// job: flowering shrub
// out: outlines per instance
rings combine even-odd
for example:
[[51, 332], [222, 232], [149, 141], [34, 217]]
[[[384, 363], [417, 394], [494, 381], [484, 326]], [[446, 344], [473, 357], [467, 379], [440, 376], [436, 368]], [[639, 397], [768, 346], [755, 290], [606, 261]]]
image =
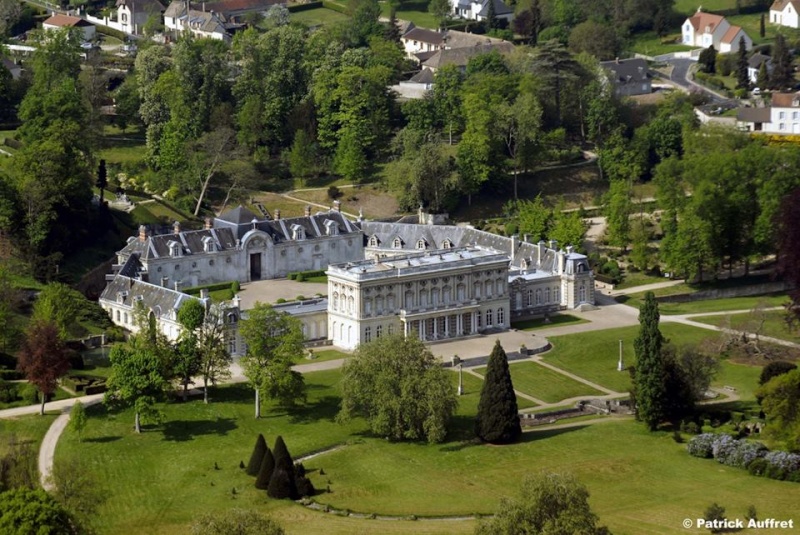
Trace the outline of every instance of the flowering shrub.
[[712, 458], [713, 456], [712, 449], [715, 442], [720, 435], [713, 433], [704, 433], [695, 436], [690, 439], [687, 445], [687, 449], [690, 454], [697, 457], [706, 458]]
[[781, 451], [773, 451], [765, 454], [765, 459], [770, 465], [783, 470], [789, 473], [800, 471], [800, 455]]

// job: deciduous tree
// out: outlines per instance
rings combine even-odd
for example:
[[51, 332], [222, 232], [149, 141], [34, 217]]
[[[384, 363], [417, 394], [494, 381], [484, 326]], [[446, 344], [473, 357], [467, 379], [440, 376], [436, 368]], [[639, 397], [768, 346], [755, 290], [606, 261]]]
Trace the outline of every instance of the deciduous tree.
[[758, 389], [756, 394], [761, 400], [762, 409], [767, 416], [767, 429], [769, 434], [776, 439], [784, 441], [790, 450], [797, 450], [800, 446], [800, 370], [796, 369], [774, 377]]
[[305, 387], [302, 375], [292, 369], [293, 362], [303, 354], [303, 335], [299, 320], [287, 314], [276, 311], [269, 305], [258, 303], [253, 309], [249, 310], [247, 318], [240, 321], [240, 331], [248, 350], [241, 360], [245, 375], [255, 390], [255, 416], [260, 419], [261, 413], [260, 397], [261, 393], [286, 405], [294, 404], [305, 397]]
[[82, 441], [82, 435], [87, 423], [87, 416], [83, 402], [76, 401], [70, 411], [70, 421], [69, 426], [73, 429], [78, 436], [79, 443]]
[[365, 417], [373, 433], [394, 440], [427, 440], [430, 444], [443, 441], [447, 432], [447, 423], [457, 407], [456, 394], [446, 372], [420, 340], [414, 337], [406, 338], [402, 334], [385, 336], [359, 346], [354, 355], [345, 365], [343, 371], [341, 410], [337, 418], [341, 421], [346, 421], [358, 414]]
[[0, 493], [0, 532], [9, 535], [26, 535], [44, 533], [51, 535], [76, 535], [81, 532], [71, 516], [57, 501], [40, 488], [36, 490], [21, 488]]
[[43, 415], [45, 406], [48, 396], [54, 394], [58, 385], [58, 379], [69, 371], [70, 363], [65, 343], [60, 335], [59, 330], [53, 322], [39, 320], [32, 322], [25, 334], [19, 353], [18, 366], [28, 381], [35, 385], [41, 394], [42, 400], [40, 414]]
[[516, 442], [521, 435], [521, 426], [515, 394], [508, 366], [507, 357], [498, 339], [490, 355], [482, 388], [475, 424], [475, 434], [483, 441], [495, 444], [506, 444]]

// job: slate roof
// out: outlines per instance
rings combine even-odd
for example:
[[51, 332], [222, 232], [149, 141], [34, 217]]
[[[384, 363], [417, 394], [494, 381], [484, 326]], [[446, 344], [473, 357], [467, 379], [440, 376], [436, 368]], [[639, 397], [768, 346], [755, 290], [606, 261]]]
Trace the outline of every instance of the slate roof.
[[430, 84], [434, 83], [434, 72], [427, 68], [424, 68], [418, 73], [412, 77], [409, 81], [417, 83], [426, 84]]
[[[379, 242], [379, 248], [394, 251], [417, 252], [416, 245], [420, 239], [426, 240], [431, 249], [440, 249], [444, 240], [449, 240], [453, 248], [477, 245], [483, 248], [492, 248], [511, 257], [512, 239], [479, 230], [466, 227], [447, 225], [427, 225], [363, 221], [360, 226], [368, 243], [370, 237], [375, 236]], [[531, 265], [536, 265], [537, 255], [537, 244], [523, 242], [518, 240], [513, 262], [513, 266], [519, 266], [524, 258], [528, 259]], [[557, 265], [556, 251], [546, 248], [541, 265], [536, 268], [544, 271], [555, 272]], [[392, 249], [392, 241], [399, 236], [403, 243], [403, 249]]]
[[762, 63], [771, 61], [771, 57], [760, 53], [755, 53], [749, 58], [748, 63], [748, 67], [755, 69], [760, 69]]
[[444, 40], [445, 35], [439, 32], [427, 29], [415, 27], [402, 35], [401, 39], [406, 40], [413, 40], [438, 46], [442, 45]]
[[275, 220], [271, 219], [259, 218], [246, 208], [240, 206], [217, 217], [214, 224], [215, 228], [228, 229], [240, 240], [248, 231], [253, 230], [253, 219], [257, 219], [254, 227], [268, 234], [275, 243], [292, 240], [292, 225], [298, 225], [304, 229], [306, 239], [326, 236], [325, 220], [332, 220], [337, 224], [340, 234], [359, 233], [359, 228], [342, 214], [334, 209], [326, 212], [319, 212], [313, 215]]
[[761, 123], [769, 123], [771, 120], [771, 108], [739, 108], [737, 111], [737, 120], [742, 122]]
[[448, 65], [455, 65], [459, 67], [465, 67], [470, 59], [479, 55], [489, 53], [495, 50], [501, 53], [510, 53], [514, 48], [513, 44], [504, 42], [498, 43], [489, 43], [470, 47], [447, 49], [437, 51], [434, 55], [423, 63], [423, 66], [435, 69]]
[[143, 240], [138, 237], [129, 238], [129, 243], [117, 254], [127, 258], [135, 254], [143, 261], [170, 256], [169, 242], [175, 241], [181, 244], [183, 256], [204, 253], [204, 238], [208, 237], [212, 238], [216, 252], [236, 248], [236, 237], [230, 228], [214, 228], [174, 233], [148, 236]]
[[138, 259], [133, 255], [125, 263], [119, 273], [107, 284], [100, 297], [101, 300], [117, 303], [132, 307], [140, 300], [146, 309], [156, 311], [159, 315], [166, 314], [171, 310], [178, 310], [186, 301], [199, 299], [175, 290], [139, 280], [135, 276]]
[[[489, 37], [485, 35], [479, 35], [471, 33], [454, 30], [446, 30], [444, 38], [444, 42], [445, 48], [458, 48], [469, 47], [482, 44], [493, 43], [502, 43], [506, 41], [498, 38]], [[466, 7], [469, 9], [470, 5], [468, 1]]]
[[478, 14], [478, 16], [487, 17], [488, 15], [489, 2], [494, 2], [495, 14], [497, 16], [501, 16], [513, 13], [515, 11], [501, 0], [487, 0], [484, 4], [481, 10]]
[[115, 5], [118, 7], [126, 5], [130, 6], [132, 12], [163, 12], [166, 8], [157, 0], [117, 0]]
[[625, 60], [618, 60], [601, 62], [600, 66], [610, 72], [610, 78], [616, 83], [620, 85], [624, 85], [628, 83], [640, 83], [646, 81], [651, 78], [645, 59], [627, 59]]
[[274, 5], [285, 4], [285, 2], [278, 0], [221, 0], [221, 1], [205, 4], [205, 10], [228, 14], [233, 13], [239, 13], [263, 11]]

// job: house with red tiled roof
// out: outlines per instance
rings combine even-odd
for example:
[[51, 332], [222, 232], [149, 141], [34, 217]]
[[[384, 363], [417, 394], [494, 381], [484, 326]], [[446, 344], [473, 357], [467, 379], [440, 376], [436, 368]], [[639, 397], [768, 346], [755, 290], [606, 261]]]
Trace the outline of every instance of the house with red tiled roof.
[[716, 50], [722, 53], [738, 52], [740, 39], [744, 38], [746, 50], [752, 48], [752, 40], [741, 27], [729, 23], [725, 17], [711, 13], [702, 12], [698, 9], [694, 15], [686, 19], [682, 27], [682, 42], [686, 45], [707, 48], [713, 45]]
[[774, 24], [793, 28], [797, 29], [800, 28], [800, 0], [775, 0], [771, 6], [769, 12], [769, 21]]
[[65, 28], [80, 28], [83, 33], [83, 37], [84, 41], [91, 41], [96, 36], [96, 29], [94, 25], [83, 19], [76, 17], [60, 14], [54, 14], [42, 23], [43, 29], [47, 31], [59, 30]]

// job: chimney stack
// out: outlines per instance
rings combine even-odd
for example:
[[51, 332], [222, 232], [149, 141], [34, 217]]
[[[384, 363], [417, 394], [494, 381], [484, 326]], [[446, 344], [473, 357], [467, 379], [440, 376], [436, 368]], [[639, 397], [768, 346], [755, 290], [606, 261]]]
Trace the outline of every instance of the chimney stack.
[[204, 220], [204, 229], [209, 230], [213, 228], [212, 218], [210, 217], [206, 217]]
[[276, 221], [281, 219], [281, 214], [280, 209], [275, 209], [274, 214], [274, 220], [276, 220]]
[[173, 224], [173, 234], [180, 234], [181, 230], [181, 226], [179, 221], [175, 221]]
[[511, 236], [511, 263], [513, 264], [516, 256], [516, 252], [518, 244], [518, 236], [519, 235], [515, 234]]
[[161, 286], [164, 287], [168, 287], [169, 277], [161, 277]]
[[334, 207], [337, 212], [341, 212], [341, 202], [338, 200], [334, 200]]
[[563, 274], [564, 272], [564, 264], [565, 254], [563, 250], [557, 252], [558, 262], [558, 274]]
[[310, 205], [306, 205], [304, 211], [305, 218], [306, 217], [310, 217], [311, 215], [311, 207]]
[[144, 225], [140, 225], [139, 230], [139, 241], [144, 242], [147, 238], [148, 234], [148, 230], [146, 226]]
[[545, 242], [542, 240], [540, 240], [537, 245], [537, 266], [541, 267], [543, 258], [544, 251], [546, 246]]
[[549, 245], [550, 249], [556, 251], [557, 249], [558, 242], [555, 240], [550, 240]]
[[530, 235], [528, 234], [524, 234], [523, 236], [523, 240], [525, 243], [529, 243], [530, 241]]

